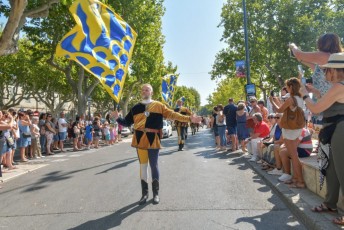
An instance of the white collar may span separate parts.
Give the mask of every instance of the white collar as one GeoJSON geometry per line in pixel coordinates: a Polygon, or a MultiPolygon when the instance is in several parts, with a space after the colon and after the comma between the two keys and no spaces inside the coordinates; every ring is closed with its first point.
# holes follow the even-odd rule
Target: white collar
{"type": "Polygon", "coordinates": [[[141,103],[147,105],[145,104],[149,104],[153,102],[154,101],[150,98],[151,99],[143,100],[142,99],[141,103]]]}

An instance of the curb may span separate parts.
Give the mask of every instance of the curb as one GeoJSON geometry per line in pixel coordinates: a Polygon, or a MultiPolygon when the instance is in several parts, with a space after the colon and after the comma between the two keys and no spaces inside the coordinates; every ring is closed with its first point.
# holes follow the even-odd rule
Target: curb
{"type": "MultiPolygon", "coordinates": [[[[8,176],[4,176],[4,174],[3,173],[3,177],[0,181],[3,183],[13,179],[20,176],[34,171],[43,167],[48,166],[48,164],[37,164],[33,165],[26,165],[24,169],[16,169],[19,171],[15,171],[6,173],[8,176]]],[[[24,165],[20,165],[21,167],[24,165]]]]}
{"type": "Polygon", "coordinates": [[[307,229],[318,230],[337,230],[342,228],[332,223],[332,219],[338,216],[325,213],[315,213],[311,211],[311,208],[323,202],[323,199],[317,195],[307,189],[299,189],[289,188],[285,183],[279,182],[276,176],[267,174],[264,170],[260,169],[260,165],[247,160],[246,160],[248,164],[265,182],[280,198],[298,219],[307,229]]]}

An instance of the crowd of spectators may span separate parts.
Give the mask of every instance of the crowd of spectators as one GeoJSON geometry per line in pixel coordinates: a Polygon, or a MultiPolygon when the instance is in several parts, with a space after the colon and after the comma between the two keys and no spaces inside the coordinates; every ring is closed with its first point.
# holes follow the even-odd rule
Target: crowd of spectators
{"type": "MultiPolygon", "coordinates": [[[[269,174],[278,176],[278,180],[287,184],[293,188],[306,188],[302,172],[300,158],[309,157],[313,151],[318,154],[319,168],[321,173],[320,182],[321,187],[326,174],[327,192],[324,202],[311,210],[315,212],[337,212],[337,206],[340,191],[344,197],[344,181],[344,173],[342,165],[344,161],[343,148],[344,122],[344,55],[338,35],[331,33],[327,33],[320,36],[317,42],[318,51],[312,52],[304,52],[294,44],[289,45],[290,50],[298,61],[305,66],[310,68],[312,72],[311,78],[305,80],[301,66],[299,70],[299,78],[289,78],[277,96],[273,92],[267,101],[270,105],[270,112],[265,106],[265,102],[252,97],[247,101],[239,101],[237,105],[234,105],[233,99],[229,99],[229,104],[223,108],[221,104],[214,108],[211,122],[215,137],[217,151],[232,151],[240,147],[250,161],[262,164],[262,169],[266,170],[269,174]],[[303,124],[299,127],[289,127],[285,125],[286,119],[290,118],[287,111],[291,111],[294,114],[301,113],[303,124]],[[318,137],[319,144],[315,147],[312,140],[315,125],[323,125],[318,137]],[[231,142],[232,149],[223,144],[223,126],[227,126],[227,142],[231,142]],[[224,115],[228,119],[223,119],[224,115]]],[[[333,219],[334,224],[344,225],[344,215],[333,219]]]]}
{"type": "Polygon", "coordinates": [[[0,111],[0,161],[2,165],[1,174],[7,170],[12,170],[17,168],[19,162],[24,163],[30,160],[41,158],[46,156],[53,155],[58,152],[65,152],[65,144],[67,143],[72,147],[73,151],[86,150],[93,148],[99,148],[101,140],[105,146],[112,145],[121,141],[121,133],[122,127],[108,114],[104,120],[100,115],[94,116],[91,120],[83,115],[77,116],[75,120],[65,118],[65,113],[61,112],[58,116],[54,117],[51,112],[41,113],[37,111],[34,112],[30,110],[17,112],[13,108],[6,111],[0,111]],[[19,159],[15,160],[15,151],[18,151],[19,159]]]}

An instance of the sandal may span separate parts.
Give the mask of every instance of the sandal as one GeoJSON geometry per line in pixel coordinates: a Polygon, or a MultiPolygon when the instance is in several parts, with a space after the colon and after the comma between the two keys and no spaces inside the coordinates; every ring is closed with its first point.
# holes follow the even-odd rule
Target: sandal
{"type": "MultiPolygon", "coordinates": [[[[322,203],[322,204],[319,205],[312,208],[311,211],[320,213],[325,212],[337,212],[337,209],[333,209],[326,206],[326,205],[322,203]]],[[[336,217],[335,221],[337,219],[336,217]]]]}
{"type": "Polygon", "coordinates": [[[344,226],[344,216],[340,216],[342,217],[338,217],[332,220],[334,221],[331,221],[335,224],[344,226]]]}
{"type": "Polygon", "coordinates": [[[306,187],[304,183],[300,183],[296,182],[296,183],[289,184],[289,188],[296,188],[301,189],[306,188],[306,187]]]}
{"type": "Polygon", "coordinates": [[[286,184],[290,184],[288,185],[293,184],[297,182],[293,179],[289,180],[288,180],[283,183],[286,184]]]}

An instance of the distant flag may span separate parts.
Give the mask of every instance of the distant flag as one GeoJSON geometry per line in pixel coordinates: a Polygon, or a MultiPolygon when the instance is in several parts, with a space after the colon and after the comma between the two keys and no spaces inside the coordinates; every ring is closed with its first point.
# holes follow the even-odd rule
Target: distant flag
{"type": "Polygon", "coordinates": [[[173,105],[173,99],[174,93],[176,89],[176,85],[178,77],[177,75],[169,74],[162,78],[162,86],[161,84],[162,90],[161,89],[163,101],[170,107],[174,106],[173,105]]]}
{"type": "Polygon", "coordinates": [[[133,50],[137,35],[135,31],[118,15],[109,7],[102,3],[95,0],[76,0],[69,9],[73,16],[77,24],[70,32],[66,34],[58,45],[56,51],[56,56],[62,56],[75,61],[92,74],[97,77],[105,89],[118,104],[120,99],[133,50]]]}

